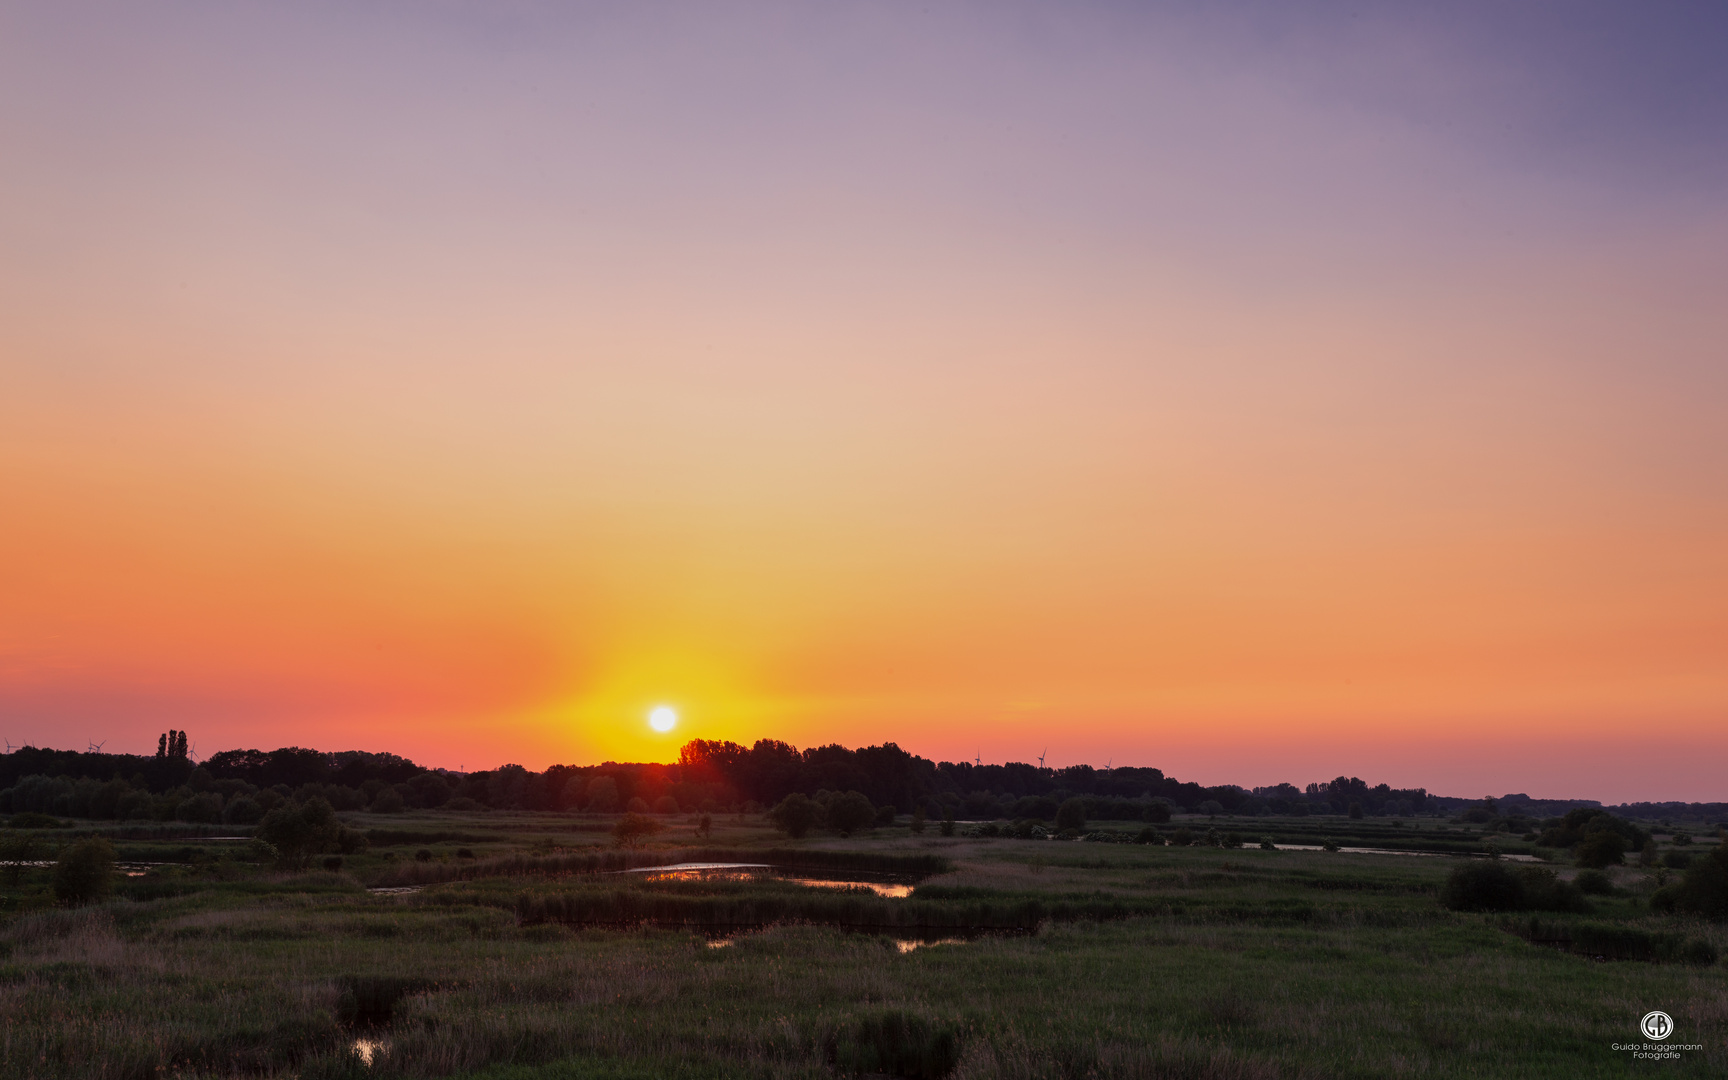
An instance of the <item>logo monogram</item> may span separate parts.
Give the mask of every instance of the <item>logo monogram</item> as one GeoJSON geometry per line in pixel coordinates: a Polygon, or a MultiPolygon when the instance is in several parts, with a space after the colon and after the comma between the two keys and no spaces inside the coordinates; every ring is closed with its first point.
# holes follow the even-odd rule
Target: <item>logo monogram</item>
{"type": "Polygon", "coordinates": [[[1671,1017],[1663,1011],[1651,1011],[1642,1018],[1640,1028],[1644,1036],[1649,1039],[1658,1041],[1667,1039],[1673,1032],[1674,1026],[1671,1017]]]}

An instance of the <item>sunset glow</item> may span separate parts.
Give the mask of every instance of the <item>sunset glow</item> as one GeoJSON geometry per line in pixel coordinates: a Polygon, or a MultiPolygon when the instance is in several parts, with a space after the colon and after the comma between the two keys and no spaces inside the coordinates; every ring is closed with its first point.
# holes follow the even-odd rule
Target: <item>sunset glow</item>
{"type": "Polygon", "coordinates": [[[1191,7],[979,5],[634,9],[520,5],[54,5],[0,15],[0,382],[0,734],[16,743],[147,752],[171,725],[205,746],[392,750],[434,767],[675,760],[686,738],[898,744],[930,758],[1137,764],[1205,783],[1302,783],[1343,773],[1455,795],[1722,800],[1728,735],[1728,191],[1723,117],[1642,76],[1606,85],[1588,51],[1531,61],[1474,24],[1391,14],[1261,34],[1191,7]]]}

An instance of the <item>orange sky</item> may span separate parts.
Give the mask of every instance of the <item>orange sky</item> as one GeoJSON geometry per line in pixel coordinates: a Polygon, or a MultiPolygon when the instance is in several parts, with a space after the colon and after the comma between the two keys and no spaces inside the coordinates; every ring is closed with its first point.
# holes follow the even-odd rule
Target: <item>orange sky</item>
{"type": "Polygon", "coordinates": [[[1260,63],[1199,62],[1158,34],[1124,43],[1082,20],[1048,50],[957,17],[920,35],[881,24],[865,50],[820,21],[747,20],[734,50],[701,47],[653,20],[573,33],[495,40],[429,17],[348,25],[336,8],[262,27],[234,15],[181,38],[167,25],[100,40],[44,15],[0,46],[0,135],[22,148],[0,180],[0,733],[17,742],[147,752],[165,727],[187,727],[203,750],[289,744],[392,750],[438,766],[670,758],[687,737],[895,742],[927,756],[1152,765],[1201,782],[1304,782],[1343,773],[1457,795],[1723,799],[1728,721],[1728,424],[1723,423],[1728,219],[1718,194],[1518,158],[1337,97],[1260,63]],[[656,84],[620,58],[584,67],[596,33],[668,79],[656,84]],[[643,718],[660,701],[680,707],[680,727],[657,736],[643,718]],[[105,73],[69,89],[70,60],[99,60],[105,73]]]}

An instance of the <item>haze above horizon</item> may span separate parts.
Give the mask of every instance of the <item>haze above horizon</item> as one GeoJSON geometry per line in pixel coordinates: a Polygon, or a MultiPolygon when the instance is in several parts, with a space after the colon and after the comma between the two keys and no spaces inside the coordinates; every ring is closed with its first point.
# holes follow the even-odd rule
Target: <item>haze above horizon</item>
{"type": "Polygon", "coordinates": [[[1204,784],[1301,782],[1341,773],[1444,793],[1722,801],[1728,729],[1728,304],[1728,10],[1685,4],[1539,6],[1161,5],[480,5],[52,4],[0,13],[0,734],[13,743],[148,753],[169,726],[225,746],[354,745],[442,767],[671,759],[688,738],[899,745],[930,759],[1148,765],[1204,784]]]}

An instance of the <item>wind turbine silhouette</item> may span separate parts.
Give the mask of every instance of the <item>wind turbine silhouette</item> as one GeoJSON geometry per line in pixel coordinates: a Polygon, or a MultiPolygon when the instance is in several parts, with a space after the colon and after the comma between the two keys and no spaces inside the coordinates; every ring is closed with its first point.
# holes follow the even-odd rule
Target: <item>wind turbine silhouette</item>
{"type": "Polygon", "coordinates": [[[11,753],[15,748],[13,744],[10,744],[9,738],[4,740],[6,748],[6,753],[11,753]]]}
{"type": "Polygon", "coordinates": [[[1047,746],[1044,752],[1039,755],[1039,767],[1042,771],[1044,767],[1045,760],[1047,753],[1047,746]]]}
{"type": "Polygon", "coordinates": [[[88,746],[87,753],[96,753],[101,752],[102,748],[105,744],[106,740],[99,742],[87,739],[88,746]]]}
{"type": "Polygon", "coordinates": [[[981,768],[981,747],[976,755],[975,753],[975,765],[981,768]]]}

